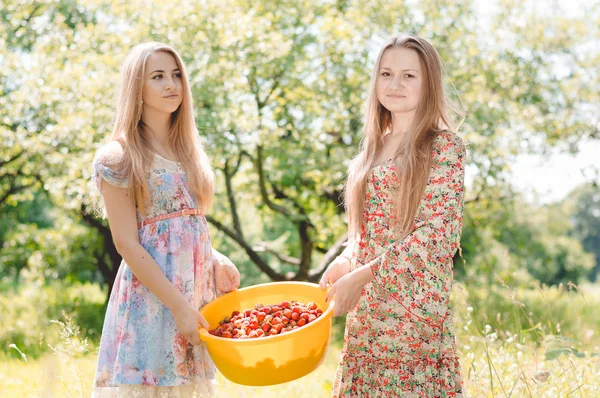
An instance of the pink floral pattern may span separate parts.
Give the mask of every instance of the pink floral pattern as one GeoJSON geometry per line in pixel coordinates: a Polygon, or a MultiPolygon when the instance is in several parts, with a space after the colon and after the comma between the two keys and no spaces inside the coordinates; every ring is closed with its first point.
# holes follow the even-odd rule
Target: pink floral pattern
{"type": "Polygon", "coordinates": [[[389,397],[394,396],[413,397],[456,397],[462,395],[462,381],[459,361],[456,351],[449,301],[453,278],[453,256],[460,244],[463,212],[465,146],[459,137],[449,132],[441,132],[435,140],[430,175],[426,189],[415,218],[414,229],[405,239],[397,240],[398,232],[394,227],[393,200],[392,194],[399,178],[395,163],[390,161],[375,166],[369,175],[364,214],[365,223],[360,241],[352,254],[357,266],[371,266],[375,280],[365,285],[359,303],[347,316],[345,339],[332,393],[333,397],[389,397]]]}
{"type": "MultiPolygon", "coordinates": [[[[215,377],[215,369],[204,345],[193,347],[178,331],[171,311],[139,281],[125,262],[122,262],[112,290],[106,314],[99,351],[98,362],[94,386],[94,397],[117,396],[117,390],[124,385],[128,385],[127,393],[134,385],[144,386],[143,391],[149,391],[148,387],[160,388],[163,392],[172,387],[190,386],[196,391],[210,391],[215,377]]],[[[143,226],[138,232],[140,242],[172,283],[195,308],[199,308],[216,297],[213,267],[211,242],[206,220],[202,215],[167,219],[143,226]]],[[[151,203],[146,217],[152,217],[184,209],[198,207],[195,198],[188,189],[186,177],[182,167],[175,162],[156,156],[148,181],[151,194],[151,203]]],[[[93,179],[98,189],[102,179],[113,186],[128,187],[128,182],[113,167],[114,154],[103,149],[98,152],[93,164],[94,170],[93,179]]],[[[144,219],[138,210],[138,223],[144,219]]]]}

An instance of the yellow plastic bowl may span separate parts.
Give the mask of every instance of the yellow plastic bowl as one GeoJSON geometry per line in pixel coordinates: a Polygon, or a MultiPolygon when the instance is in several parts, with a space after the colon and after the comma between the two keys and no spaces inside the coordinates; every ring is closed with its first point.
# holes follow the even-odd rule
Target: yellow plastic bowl
{"type": "Polygon", "coordinates": [[[298,282],[277,282],[257,285],[231,292],[205,305],[200,311],[207,321],[211,329],[218,327],[220,320],[225,316],[230,316],[232,311],[250,309],[259,303],[266,305],[279,303],[284,300],[306,303],[315,302],[325,313],[314,321],[293,331],[279,335],[252,339],[229,339],[211,335],[203,327],[199,331],[200,339],[204,341],[210,355],[219,371],[230,381],[247,386],[267,386],[291,381],[306,375],[319,367],[325,356],[331,333],[332,302],[325,302],[326,294],[317,284],[298,282]]]}

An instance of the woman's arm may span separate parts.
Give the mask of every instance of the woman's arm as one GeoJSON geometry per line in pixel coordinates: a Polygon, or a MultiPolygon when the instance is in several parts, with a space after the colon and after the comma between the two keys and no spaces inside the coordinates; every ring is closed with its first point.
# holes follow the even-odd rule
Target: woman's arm
{"type": "Polygon", "coordinates": [[[101,189],[113,239],[118,252],[123,258],[134,274],[162,303],[172,311],[179,330],[189,342],[195,345],[200,343],[197,330],[199,321],[203,327],[208,328],[208,324],[204,319],[187,301],[183,296],[166,277],[157,264],[139,242],[135,207],[133,198],[130,197],[128,189],[116,187],[102,180],[101,189]]]}
{"type": "Polygon", "coordinates": [[[236,289],[240,286],[240,274],[237,268],[228,257],[217,251],[216,249],[212,248],[213,263],[216,288],[223,293],[227,293],[236,289]]]}
{"type": "MultiPolygon", "coordinates": [[[[460,244],[463,215],[465,147],[460,138],[450,133],[442,133],[435,141],[431,173],[421,205],[426,207],[425,213],[428,217],[418,224],[406,238],[393,244],[390,248],[373,260],[363,266],[369,268],[375,281],[410,312],[435,326],[441,326],[446,314],[453,277],[453,256],[460,244]]],[[[360,269],[362,280],[369,281],[368,270],[360,269]]]]}
{"type": "Polygon", "coordinates": [[[102,192],[112,235],[117,250],[138,279],[153,293],[160,299],[162,303],[174,312],[188,304],[183,296],[166,277],[163,272],[149,254],[141,245],[138,238],[138,233],[135,206],[133,200],[129,196],[129,191],[125,188],[117,188],[103,181],[102,186],[102,192]]]}

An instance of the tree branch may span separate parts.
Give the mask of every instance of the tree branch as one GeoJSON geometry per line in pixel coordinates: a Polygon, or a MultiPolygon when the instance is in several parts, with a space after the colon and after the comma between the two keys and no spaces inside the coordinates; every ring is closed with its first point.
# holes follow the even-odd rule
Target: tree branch
{"type": "Polygon", "coordinates": [[[300,259],[293,257],[280,254],[268,247],[266,243],[262,242],[260,246],[255,246],[254,249],[256,252],[261,251],[269,253],[275,256],[281,262],[296,266],[299,266],[301,263],[300,259]]]}
{"type": "Polygon", "coordinates": [[[318,268],[310,272],[308,276],[308,281],[315,282],[319,280],[321,276],[325,271],[327,267],[344,249],[348,241],[347,233],[338,239],[324,255],[318,268]]]}
{"type": "Polygon", "coordinates": [[[0,169],[4,167],[21,157],[25,152],[26,151],[22,150],[14,156],[5,161],[0,161],[0,169]]]}
{"type": "Polygon", "coordinates": [[[232,178],[239,170],[239,168],[241,164],[243,157],[246,156],[250,159],[251,162],[253,162],[253,159],[251,155],[247,152],[243,150],[241,150],[239,154],[238,159],[235,166],[232,171],[231,174],[232,178]]]}
{"type": "MultiPolygon", "coordinates": [[[[477,202],[484,199],[490,199],[486,197],[483,197],[478,193],[475,197],[467,199],[464,200],[464,204],[468,204],[477,202]]],[[[504,195],[493,199],[495,200],[493,201],[502,201],[511,197],[510,195],[504,195]]]]}
{"type": "Polygon", "coordinates": [[[13,35],[17,33],[20,29],[29,24],[29,22],[34,16],[37,11],[42,8],[42,4],[35,4],[33,11],[25,18],[13,32],[13,35]]]}
{"type": "Polygon", "coordinates": [[[301,263],[298,271],[296,277],[297,280],[305,280],[308,276],[309,271],[311,263],[312,256],[313,242],[310,236],[308,231],[311,226],[308,221],[301,221],[298,226],[301,244],[301,263]]]}
{"type": "Polygon", "coordinates": [[[0,205],[3,205],[8,198],[10,196],[34,185],[34,183],[29,183],[31,184],[19,185],[15,184],[11,184],[10,188],[5,194],[0,197],[0,205]]]}
{"type": "Polygon", "coordinates": [[[291,197],[282,190],[277,187],[273,182],[269,181],[270,186],[274,193],[276,198],[281,199],[286,199],[290,201],[294,207],[303,217],[310,227],[316,230],[305,209],[296,200],[296,199],[291,197]]]}
{"type": "MultiPolygon", "coordinates": [[[[225,163],[223,170],[225,177],[226,188],[230,209],[232,216],[234,228],[238,235],[243,238],[243,234],[241,225],[237,209],[237,206],[232,186],[232,177],[235,173],[230,172],[229,159],[225,163]]],[[[237,166],[239,166],[240,159],[237,166]]]]}
{"type": "Polygon", "coordinates": [[[263,157],[262,152],[263,148],[260,144],[257,148],[257,158],[255,163],[257,170],[259,178],[259,185],[262,201],[272,210],[277,212],[289,217],[293,216],[291,212],[286,208],[278,205],[272,202],[269,197],[266,187],[265,177],[263,167],[263,157]]]}
{"type": "MultiPolygon", "coordinates": [[[[19,168],[14,176],[13,180],[9,183],[10,188],[0,197],[0,205],[3,205],[8,198],[12,195],[31,187],[35,185],[36,182],[38,182],[43,185],[43,181],[40,176],[36,174],[30,175],[23,174],[19,168]],[[35,182],[29,183],[30,184],[25,184],[21,185],[16,182],[16,177],[35,178],[35,182]]],[[[9,174],[4,174],[2,178],[8,175],[9,174]]]]}
{"type": "Polygon", "coordinates": [[[287,277],[277,272],[269,266],[263,258],[246,242],[244,238],[240,236],[234,231],[212,217],[207,215],[206,219],[217,228],[239,244],[243,248],[250,258],[259,268],[263,272],[273,280],[278,281],[290,280],[292,277],[287,277]]]}
{"type": "Polygon", "coordinates": [[[342,191],[330,188],[331,187],[327,187],[323,190],[322,197],[327,199],[334,203],[337,213],[341,214],[345,213],[345,209],[342,191]]]}
{"type": "Polygon", "coordinates": [[[88,213],[86,206],[82,203],[79,214],[86,223],[97,230],[103,236],[103,253],[98,260],[98,266],[105,280],[109,287],[109,296],[120,264],[122,260],[122,258],[115,247],[110,229],[97,219],[88,213]],[[103,255],[108,254],[111,262],[111,268],[104,262],[103,255]]]}

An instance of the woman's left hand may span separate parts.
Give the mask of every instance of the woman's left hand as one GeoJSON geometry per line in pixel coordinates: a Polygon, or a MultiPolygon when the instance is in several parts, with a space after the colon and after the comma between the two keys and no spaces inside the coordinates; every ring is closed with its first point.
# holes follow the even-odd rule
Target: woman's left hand
{"type": "Polygon", "coordinates": [[[240,284],[240,274],[238,270],[228,257],[221,255],[213,255],[213,263],[214,267],[216,288],[223,293],[227,293],[237,289],[240,284]]]}
{"type": "Polygon", "coordinates": [[[334,316],[339,316],[345,314],[354,308],[358,303],[364,286],[368,279],[365,279],[362,270],[356,270],[345,275],[336,281],[331,287],[327,295],[327,301],[330,301],[335,295],[334,306],[334,316]]]}

